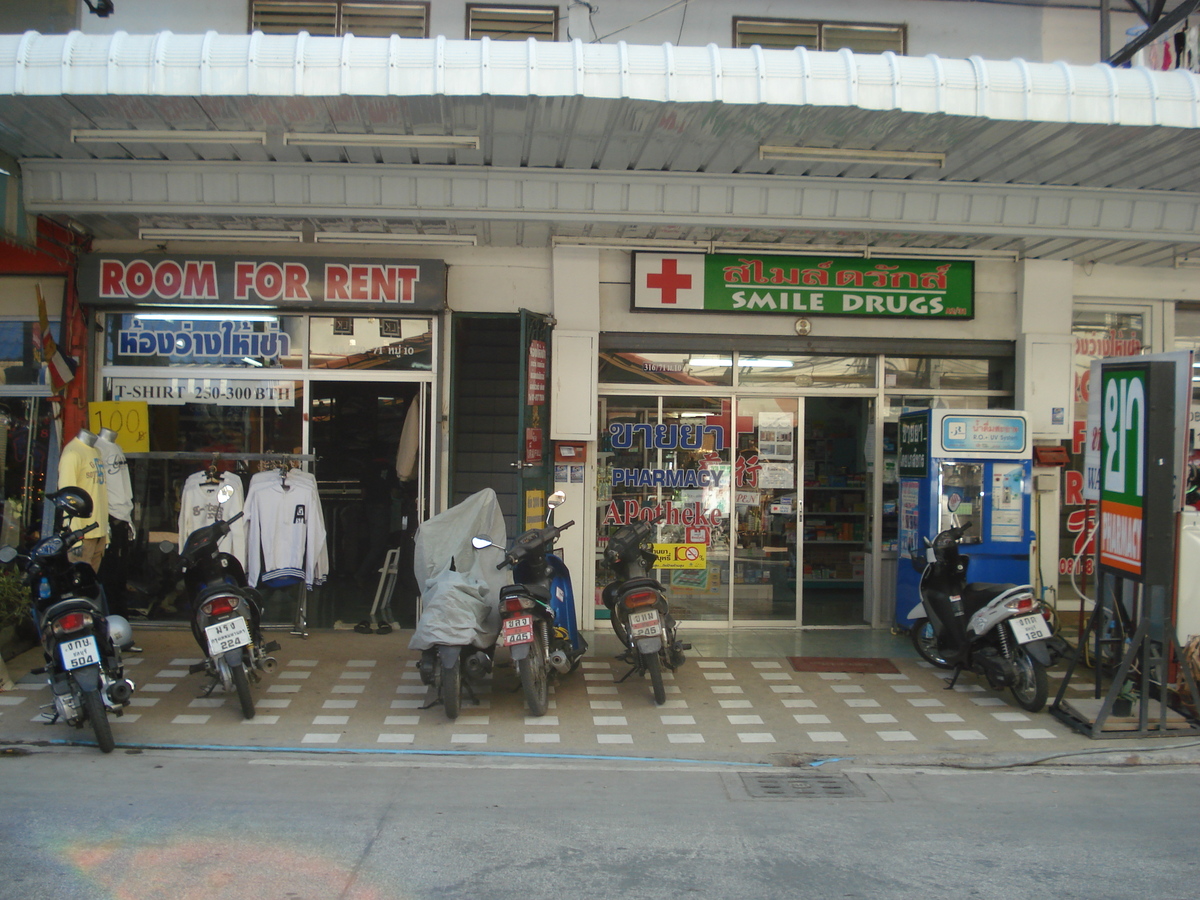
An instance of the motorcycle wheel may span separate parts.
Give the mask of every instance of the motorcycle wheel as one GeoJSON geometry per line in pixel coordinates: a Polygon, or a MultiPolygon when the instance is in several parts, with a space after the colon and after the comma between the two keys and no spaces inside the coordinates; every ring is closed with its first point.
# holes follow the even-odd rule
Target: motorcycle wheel
{"type": "Polygon", "coordinates": [[[99,690],[82,691],[83,707],[87,718],[91,724],[100,750],[104,753],[111,753],[115,747],[110,723],[107,717],[107,711],[99,690]]]}
{"type": "Polygon", "coordinates": [[[248,678],[244,664],[240,664],[231,668],[232,679],[237,693],[242,713],[245,719],[253,719],[256,712],[248,678]]]}
{"type": "Polygon", "coordinates": [[[449,668],[443,667],[440,660],[436,663],[440,670],[440,690],[444,708],[447,717],[452,720],[457,718],[461,710],[462,690],[462,667],[460,662],[449,668]]]}
{"type": "Polygon", "coordinates": [[[943,656],[937,645],[937,639],[932,625],[926,617],[915,620],[910,628],[910,637],[914,648],[921,657],[935,667],[946,669],[951,668],[943,656]]]}
{"type": "Polygon", "coordinates": [[[548,708],[548,677],[545,646],[542,628],[535,625],[533,645],[527,656],[519,661],[519,674],[525,698],[531,715],[536,717],[544,715],[548,708]]]}
{"type": "Polygon", "coordinates": [[[1048,694],[1048,677],[1045,667],[1035,660],[1023,649],[1018,649],[1012,660],[1015,671],[1016,679],[1010,690],[1017,704],[1023,709],[1030,712],[1039,712],[1045,704],[1048,694]]]}
{"type": "Polygon", "coordinates": [[[650,654],[644,654],[642,658],[646,669],[650,676],[653,694],[656,704],[660,705],[665,702],[666,696],[660,660],[658,651],[650,654]]]}

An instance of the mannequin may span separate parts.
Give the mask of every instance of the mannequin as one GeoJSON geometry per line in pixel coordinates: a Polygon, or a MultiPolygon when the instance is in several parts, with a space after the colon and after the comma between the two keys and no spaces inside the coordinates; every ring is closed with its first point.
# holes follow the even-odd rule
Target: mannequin
{"type": "Polygon", "coordinates": [[[89,533],[95,536],[85,538],[71,550],[72,559],[90,564],[95,570],[99,567],[107,541],[109,507],[104,468],[97,447],[98,435],[86,429],[82,429],[63,449],[59,465],[58,487],[75,486],[87,491],[93,502],[93,516],[86,519],[75,518],[71,523],[72,528],[82,528],[94,522],[100,526],[89,533]]]}
{"type": "Polygon", "coordinates": [[[108,500],[108,515],[109,539],[97,572],[106,594],[111,612],[124,616],[128,615],[126,585],[134,542],[132,489],[126,456],[117,441],[117,432],[110,428],[102,428],[95,444],[104,473],[104,485],[108,500]]]}

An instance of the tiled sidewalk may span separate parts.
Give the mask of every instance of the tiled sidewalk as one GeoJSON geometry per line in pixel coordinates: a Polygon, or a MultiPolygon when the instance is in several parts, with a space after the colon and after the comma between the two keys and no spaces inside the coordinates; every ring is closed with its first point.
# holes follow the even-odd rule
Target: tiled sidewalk
{"type": "MultiPolygon", "coordinates": [[[[527,717],[515,670],[501,658],[494,675],[477,688],[479,703],[466,700],[459,718],[449,721],[440,706],[424,709],[427,691],[415,668],[417,653],[407,650],[408,632],[366,636],[343,632],[313,633],[308,640],[280,636],[279,669],[254,688],[257,717],[244,722],[233,694],[200,695],[207,679],[187,672],[199,655],[188,632],[142,629],[138,635],[145,652],[128,658],[128,672],[138,686],[126,715],[112,718],[118,746],[241,747],[370,751],[540,753],[747,761],[777,760],[779,756],[868,758],[1054,753],[1096,745],[1044,713],[1031,714],[1016,707],[1009,694],[986,690],[968,673],[952,691],[945,690],[944,673],[916,660],[896,659],[897,674],[798,673],[786,659],[692,658],[677,674],[666,673],[667,703],[655,706],[647,679],[619,680],[628,668],[614,659],[589,654],[576,672],[552,682],[551,708],[545,717],[527,717]]],[[[39,658],[35,650],[9,664],[19,689],[0,695],[0,739],[28,741],[92,740],[90,731],[45,724],[37,706],[50,702],[43,678],[26,674],[39,658]]],[[[1071,689],[1081,697],[1086,684],[1071,689]]]]}

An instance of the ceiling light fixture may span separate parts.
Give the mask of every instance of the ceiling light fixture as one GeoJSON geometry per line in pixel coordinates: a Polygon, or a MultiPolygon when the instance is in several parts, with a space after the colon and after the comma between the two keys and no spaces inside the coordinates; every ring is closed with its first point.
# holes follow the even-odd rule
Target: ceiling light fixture
{"type": "Polygon", "coordinates": [[[479,149],[480,141],[478,136],[382,134],[374,133],[284,133],[283,140],[285,145],[395,147],[422,149],[479,149]]]}
{"type": "Polygon", "coordinates": [[[946,154],[937,152],[864,150],[845,148],[827,148],[763,145],[759,147],[759,160],[770,160],[803,161],[821,163],[855,163],[885,165],[920,166],[941,168],[945,165],[946,154]]]}
{"type": "Polygon", "coordinates": [[[315,243],[395,244],[410,245],[446,245],[475,246],[478,238],[474,235],[411,234],[403,233],[368,233],[346,232],[316,232],[313,237],[315,243]]]}
{"type": "Polygon", "coordinates": [[[249,144],[266,145],[266,132],[256,131],[175,130],[154,130],[148,129],[106,130],[71,130],[71,143],[88,143],[211,144],[249,144]]]}
{"type": "Polygon", "coordinates": [[[141,228],[138,234],[140,240],[153,241],[174,240],[183,241],[292,242],[298,243],[303,240],[303,234],[298,231],[278,231],[258,230],[163,228],[141,228]]]}

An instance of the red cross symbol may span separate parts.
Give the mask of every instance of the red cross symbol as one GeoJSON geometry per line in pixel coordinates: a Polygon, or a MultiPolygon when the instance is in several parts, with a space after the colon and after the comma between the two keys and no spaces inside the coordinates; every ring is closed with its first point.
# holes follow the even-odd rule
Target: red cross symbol
{"type": "Polygon", "coordinates": [[[679,273],[677,269],[678,260],[671,258],[662,259],[662,269],[660,273],[648,273],[646,279],[647,288],[656,288],[661,290],[661,301],[664,305],[677,303],[677,291],[681,289],[690,289],[692,285],[692,275],[679,273]]]}

